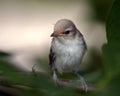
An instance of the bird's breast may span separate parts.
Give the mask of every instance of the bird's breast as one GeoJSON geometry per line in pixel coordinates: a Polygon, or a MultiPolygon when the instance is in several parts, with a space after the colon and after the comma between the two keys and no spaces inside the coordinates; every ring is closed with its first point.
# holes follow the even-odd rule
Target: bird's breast
{"type": "Polygon", "coordinates": [[[69,42],[69,44],[62,44],[58,42],[54,42],[54,49],[56,54],[56,58],[54,66],[60,73],[65,72],[69,72],[74,71],[78,69],[79,65],[80,64],[85,51],[84,45],[79,44],[74,42],[75,43],[70,42],[72,43],[69,42]]]}

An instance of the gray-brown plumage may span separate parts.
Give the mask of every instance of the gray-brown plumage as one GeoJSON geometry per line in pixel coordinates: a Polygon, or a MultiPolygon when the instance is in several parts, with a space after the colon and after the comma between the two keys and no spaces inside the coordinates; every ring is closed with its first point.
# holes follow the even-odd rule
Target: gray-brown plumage
{"type": "Polygon", "coordinates": [[[53,37],[51,44],[50,52],[49,57],[50,65],[53,71],[53,79],[56,83],[58,79],[57,78],[56,71],[62,74],[64,72],[74,72],[80,79],[82,84],[85,89],[86,90],[87,90],[87,86],[84,79],[78,74],[79,66],[82,61],[84,55],[87,48],[86,45],[85,41],[82,34],[80,32],[76,27],[74,23],[70,20],[66,19],[62,19],[58,21],[57,21],[54,27],[54,31],[51,35],[51,37],[53,37]]]}

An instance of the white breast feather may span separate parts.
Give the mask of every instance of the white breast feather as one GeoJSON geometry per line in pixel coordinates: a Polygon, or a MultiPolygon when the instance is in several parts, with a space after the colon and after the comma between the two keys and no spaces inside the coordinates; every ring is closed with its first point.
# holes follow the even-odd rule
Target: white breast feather
{"type": "Polygon", "coordinates": [[[54,40],[53,44],[53,48],[55,52],[57,57],[55,61],[54,67],[58,70],[58,72],[62,73],[63,72],[69,72],[78,70],[79,64],[81,63],[83,56],[85,52],[85,48],[84,47],[83,42],[81,42],[77,40],[67,40],[64,44],[60,44],[62,43],[58,41],[60,40],[54,40]]]}

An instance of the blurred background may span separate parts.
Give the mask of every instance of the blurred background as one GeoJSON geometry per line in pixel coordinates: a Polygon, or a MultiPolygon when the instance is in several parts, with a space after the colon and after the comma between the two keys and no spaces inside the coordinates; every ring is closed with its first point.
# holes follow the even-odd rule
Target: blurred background
{"type": "Polygon", "coordinates": [[[106,43],[105,24],[106,12],[108,12],[109,7],[111,3],[110,0],[68,0],[60,0],[62,1],[54,0],[53,1],[47,0],[44,1],[40,0],[15,0],[9,1],[11,0],[5,1],[7,0],[1,0],[0,3],[0,50],[6,52],[10,53],[13,55],[10,59],[16,66],[20,67],[25,70],[30,70],[34,63],[34,59],[37,58],[48,58],[49,51],[51,40],[50,36],[53,31],[54,24],[55,24],[57,20],[65,18],[72,20],[76,25],[81,32],[82,32],[87,43],[88,48],[88,52],[89,54],[89,49],[94,48],[95,48],[97,52],[101,51],[101,46],[105,43],[106,43]]]}
{"type": "MultiPolygon", "coordinates": [[[[42,72],[49,73],[50,69],[48,62],[49,62],[48,59],[49,51],[51,40],[50,36],[53,31],[54,24],[55,24],[57,20],[65,18],[72,20],[76,25],[78,29],[82,32],[86,41],[88,49],[85,56],[80,68],[81,71],[85,72],[85,74],[90,73],[92,73],[92,75],[85,75],[88,80],[88,81],[92,81],[90,76],[91,76],[95,77],[92,79],[96,78],[100,76],[101,72],[104,72],[102,54],[102,49],[103,44],[107,43],[105,27],[105,23],[107,15],[111,7],[114,0],[0,0],[0,56],[1,64],[9,64],[17,68],[17,70],[28,71],[34,71],[33,68],[34,66],[36,71],[42,72]]],[[[10,72],[9,67],[6,71],[10,72]]]]}

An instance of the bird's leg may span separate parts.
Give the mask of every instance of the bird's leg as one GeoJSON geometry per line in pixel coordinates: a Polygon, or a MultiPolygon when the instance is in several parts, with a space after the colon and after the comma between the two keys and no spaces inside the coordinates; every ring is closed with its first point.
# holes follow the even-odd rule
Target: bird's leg
{"type": "Polygon", "coordinates": [[[58,79],[56,74],[56,70],[54,70],[53,73],[53,79],[56,84],[57,84],[58,79]]]}
{"type": "Polygon", "coordinates": [[[82,87],[85,91],[86,93],[88,89],[88,88],[87,84],[85,80],[79,73],[80,72],[75,72],[75,74],[79,77],[82,87]]]}

